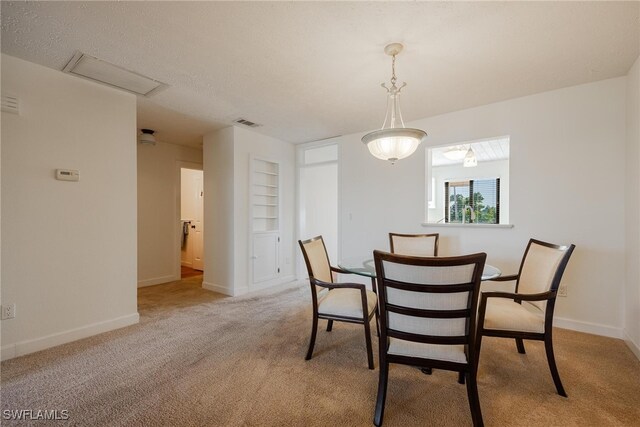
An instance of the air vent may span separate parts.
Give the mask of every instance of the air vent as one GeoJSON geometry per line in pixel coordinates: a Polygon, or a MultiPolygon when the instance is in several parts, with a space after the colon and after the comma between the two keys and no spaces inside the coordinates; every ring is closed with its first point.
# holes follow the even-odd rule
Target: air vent
{"type": "Polygon", "coordinates": [[[148,96],[169,86],[163,83],[131,71],[129,71],[107,62],[79,52],[76,53],[62,71],[71,74],[116,88],[140,95],[148,96]]]}
{"type": "Polygon", "coordinates": [[[258,124],[242,118],[240,118],[234,121],[234,123],[240,124],[245,126],[252,127],[253,128],[263,126],[260,124],[258,124]]]}
{"type": "Polygon", "coordinates": [[[1,94],[1,111],[20,115],[19,114],[19,102],[17,97],[1,94]]]}

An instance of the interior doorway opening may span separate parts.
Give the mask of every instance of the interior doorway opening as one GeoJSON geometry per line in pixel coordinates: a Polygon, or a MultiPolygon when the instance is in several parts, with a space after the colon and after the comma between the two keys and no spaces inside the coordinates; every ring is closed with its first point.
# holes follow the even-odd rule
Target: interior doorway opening
{"type": "MultiPolygon", "coordinates": [[[[329,258],[334,262],[339,261],[339,220],[338,216],[339,190],[339,152],[337,144],[324,142],[320,144],[312,143],[301,147],[298,152],[299,200],[299,238],[302,240],[321,235],[324,241],[329,258]]],[[[298,277],[305,277],[306,269],[300,251],[298,251],[298,277]]]]}
{"type": "Polygon", "coordinates": [[[182,167],[180,171],[180,253],[181,279],[201,276],[203,273],[204,237],[203,204],[204,195],[203,186],[203,171],[199,170],[182,167]]]}

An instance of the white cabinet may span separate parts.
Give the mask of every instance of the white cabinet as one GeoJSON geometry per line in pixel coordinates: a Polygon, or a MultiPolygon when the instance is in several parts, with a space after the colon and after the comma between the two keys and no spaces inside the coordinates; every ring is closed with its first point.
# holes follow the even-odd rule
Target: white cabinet
{"type": "Polygon", "coordinates": [[[259,283],[278,278],[280,273],[278,258],[279,246],[279,238],[276,233],[255,233],[253,237],[253,283],[259,283]]]}
{"type": "Polygon", "coordinates": [[[250,191],[251,197],[251,236],[253,283],[259,283],[279,278],[280,274],[279,258],[280,228],[280,186],[279,163],[260,159],[251,158],[251,167],[250,191]]]}

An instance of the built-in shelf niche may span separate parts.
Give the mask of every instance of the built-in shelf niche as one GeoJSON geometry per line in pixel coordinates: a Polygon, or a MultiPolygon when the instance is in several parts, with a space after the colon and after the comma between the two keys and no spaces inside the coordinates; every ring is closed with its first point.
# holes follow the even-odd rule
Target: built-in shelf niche
{"type": "Polygon", "coordinates": [[[279,209],[280,201],[279,164],[274,162],[254,158],[252,164],[252,212],[253,232],[279,231],[279,209]]]}

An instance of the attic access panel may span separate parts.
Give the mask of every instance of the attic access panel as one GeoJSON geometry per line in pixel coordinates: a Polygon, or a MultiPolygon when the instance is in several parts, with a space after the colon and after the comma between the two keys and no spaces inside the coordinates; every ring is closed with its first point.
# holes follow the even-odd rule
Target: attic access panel
{"type": "Polygon", "coordinates": [[[166,84],[120,67],[80,52],[76,52],[74,56],[64,68],[63,72],[71,74],[116,88],[124,90],[138,95],[149,96],[153,93],[169,86],[166,84]]]}

